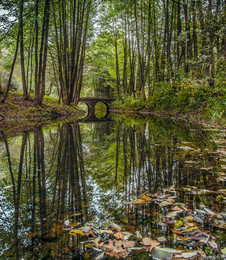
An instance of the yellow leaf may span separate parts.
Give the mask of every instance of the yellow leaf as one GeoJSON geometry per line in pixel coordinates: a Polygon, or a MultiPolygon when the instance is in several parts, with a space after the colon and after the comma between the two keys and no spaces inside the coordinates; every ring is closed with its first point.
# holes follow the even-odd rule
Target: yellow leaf
{"type": "Polygon", "coordinates": [[[79,235],[84,236],[84,234],[81,230],[77,229],[73,229],[68,233],[71,235],[76,236],[74,235],[79,235]]]}
{"type": "Polygon", "coordinates": [[[153,199],[148,196],[144,194],[143,194],[141,198],[145,200],[150,201],[153,199]]]}
{"type": "Polygon", "coordinates": [[[72,228],[78,225],[78,223],[76,222],[72,223],[69,223],[69,226],[72,228]]]}
{"type": "Polygon", "coordinates": [[[137,200],[129,202],[129,204],[145,204],[148,202],[146,201],[141,199],[137,199],[137,200]]]}

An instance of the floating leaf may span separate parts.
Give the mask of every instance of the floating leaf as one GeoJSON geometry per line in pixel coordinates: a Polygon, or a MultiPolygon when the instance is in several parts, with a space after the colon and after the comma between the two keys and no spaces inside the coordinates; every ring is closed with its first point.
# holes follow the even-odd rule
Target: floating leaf
{"type": "Polygon", "coordinates": [[[139,199],[129,202],[129,204],[147,204],[148,202],[146,200],[139,199]]]}
{"type": "Polygon", "coordinates": [[[177,220],[175,224],[174,225],[175,228],[181,228],[179,227],[183,226],[183,221],[181,220],[177,220]]]}
{"type": "Polygon", "coordinates": [[[78,226],[78,223],[76,222],[71,222],[73,223],[69,223],[69,226],[72,228],[78,226]]]}
{"type": "Polygon", "coordinates": [[[113,235],[118,239],[119,239],[123,240],[125,235],[120,231],[121,232],[119,232],[113,235]]]}
{"type": "Polygon", "coordinates": [[[167,241],[168,240],[164,237],[159,237],[156,239],[160,242],[164,242],[163,243],[167,241]]]}
{"type": "Polygon", "coordinates": [[[221,248],[221,252],[224,254],[226,254],[226,247],[222,249],[221,248]]]}
{"type": "Polygon", "coordinates": [[[171,229],[172,232],[176,234],[182,234],[182,232],[175,229],[171,229]]]}
{"type": "Polygon", "coordinates": [[[118,225],[112,222],[111,223],[110,225],[113,230],[120,231],[123,229],[118,225]]]}
{"type": "Polygon", "coordinates": [[[95,259],[96,260],[100,260],[104,258],[105,254],[105,252],[102,252],[102,253],[98,255],[95,259]]]}
{"type": "Polygon", "coordinates": [[[151,252],[153,248],[159,246],[160,244],[157,240],[153,240],[147,237],[143,238],[143,239],[141,243],[142,244],[145,246],[150,246],[149,251],[151,252]]]}
{"type": "Polygon", "coordinates": [[[105,233],[111,235],[113,235],[115,233],[111,230],[100,230],[97,232],[102,234],[105,233]]]}
{"type": "Polygon", "coordinates": [[[188,259],[186,258],[191,258],[197,255],[199,253],[195,252],[184,252],[180,255],[182,255],[182,257],[188,259]]]}
{"type": "Polygon", "coordinates": [[[177,216],[181,211],[173,211],[169,213],[165,216],[168,218],[173,218],[177,216]]]}
{"type": "Polygon", "coordinates": [[[167,201],[162,201],[159,205],[161,207],[170,206],[174,203],[167,201]]]}
{"type": "Polygon", "coordinates": [[[33,233],[31,232],[26,236],[31,239],[35,237],[36,235],[33,233]]]}
{"type": "Polygon", "coordinates": [[[142,244],[145,246],[150,246],[152,243],[152,239],[148,238],[149,237],[145,237],[145,239],[144,237],[141,243],[142,244]]]}
{"type": "Polygon", "coordinates": [[[84,236],[84,235],[83,231],[82,231],[78,229],[73,229],[68,233],[71,235],[76,236],[74,235],[79,235],[84,236]]]}
{"type": "Polygon", "coordinates": [[[124,247],[130,249],[128,248],[132,248],[135,247],[136,243],[135,241],[128,241],[124,240],[123,243],[123,245],[124,247]]]}
{"type": "Polygon", "coordinates": [[[140,197],[144,200],[151,201],[153,199],[148,196],[144,194],[140,197]]]}

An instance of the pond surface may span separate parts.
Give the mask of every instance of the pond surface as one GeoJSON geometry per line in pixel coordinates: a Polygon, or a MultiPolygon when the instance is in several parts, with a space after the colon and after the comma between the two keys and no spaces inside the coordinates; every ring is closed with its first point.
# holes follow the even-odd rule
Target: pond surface
{"type": "Polygon", "coordinates": [[[225,202],[226,198],[225,181],[226,160],[225,131],[216,129],[207,129],[197,128],[188,124],[167,119],[151,117],[146,119],[133,117],[125,119],[117,119],[107,122],[92,123],[76,122],[65,123],[44,129],[38,128],[32,133],[25,132],[20,136],[6,138],[2,130],[0,140],[0,259],[109,259],[116,258],[139,259],[200,259],[210,255],[215,259],[223,259],[225,252],[225,233],[226,223],[225,202]]]}

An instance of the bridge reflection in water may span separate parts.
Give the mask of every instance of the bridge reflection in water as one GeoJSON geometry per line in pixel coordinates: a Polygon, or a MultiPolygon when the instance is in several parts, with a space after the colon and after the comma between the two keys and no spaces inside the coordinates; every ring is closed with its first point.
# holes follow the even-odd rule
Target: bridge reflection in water
{"type": "Polygon", "coordinates": [[[88,108],[88,113],[86,117],[81,120],[81,121],[86,122],[91,122],[106,121],[110,121],[111,119],[109,115],[110,105],[116,99],[110,98],[97,98],[87,97],[85,98],[81,98],[80,97],[79,102],[82,102],[86,104],[88,108]],[[99,103],[104,103],[106,106],[107,111],[105,116],[101,118],[98,118],[95,114],[95,106],[99,103]]]}

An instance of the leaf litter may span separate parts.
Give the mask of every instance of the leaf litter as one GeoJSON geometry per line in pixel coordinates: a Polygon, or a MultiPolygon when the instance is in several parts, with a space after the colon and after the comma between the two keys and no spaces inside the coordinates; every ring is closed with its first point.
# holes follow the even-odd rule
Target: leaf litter
{"type": "MultiPolygon", "coordinates": [[[[96,252],[95,259],[104,259],[106,256],[111,258],[122,259],[128,258],[135,251],[145,251],[151,255],[154,259],[192,259],[197,257],[206,258],[208,252],[217,254],[221,254],[225,252],[225,247],[221,248],[217,237],[210,232],[215,229],[225,231],[226,227],[226,214],[213,211],[206,206],[201,204],[200,208],[192,210],[183,203],[176,202],[179,191],[173,188],[163,190],[163,193],[151,194],[143,194],[136,199],[126,204],[136,208],[156,205],[159,209],[158,212],[153,212],[152,217],[154,218],[152,222],[153,226],[157,226],[160,230],[161,236],[157,237],[152,231],[149,236],[143,236],[138,229],[133,232],[128,232],[126,229],[127,225],[121,226],[113,222],[109,223],[108,228],[100,226],[96,223],[88,223],[85,225],[76,222],[72,222],[68,220],[64,221],[64,226],[56,226],[50,230],[60,235],[65,232],[72,236],[76,236],[81,240],[88,239],[83,243],[96,252]],[[161,228],[165,229],[164,234],[172,234],[166,238],[161,232],[161,228]]],[[[189,188],[186,192],[191,192],[189,188]]]]}

